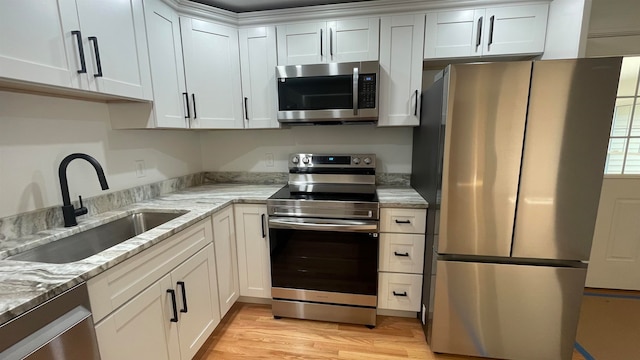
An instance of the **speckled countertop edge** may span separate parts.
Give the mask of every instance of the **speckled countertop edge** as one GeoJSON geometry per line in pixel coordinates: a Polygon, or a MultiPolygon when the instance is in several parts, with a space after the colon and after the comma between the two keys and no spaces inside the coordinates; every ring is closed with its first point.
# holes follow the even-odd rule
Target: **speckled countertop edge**
{"type": "MultiPolygon", "coordinates": [[[[87,219],[79,219],[79,225],[73,228],[62,228],[47,230],[13,244],[9,243],[0,249],[0,325],[38,305],[126,260],[233,203],[241,203],[262,204],[284,185],[220,184],[213,184],[190,188],[138,203],[113,211],[103,213],[87,219]],[[6,257],[26,250],[103,224],[141,210],[150,211],[188,212],[181,216],[91,257],[76,262],[65,264],[53,264],[7,260],[6,257]]],[[[380,207],[427,208],[428,204],[416,191],[407,186],[379,186],[378,193],[380,207]]]]}

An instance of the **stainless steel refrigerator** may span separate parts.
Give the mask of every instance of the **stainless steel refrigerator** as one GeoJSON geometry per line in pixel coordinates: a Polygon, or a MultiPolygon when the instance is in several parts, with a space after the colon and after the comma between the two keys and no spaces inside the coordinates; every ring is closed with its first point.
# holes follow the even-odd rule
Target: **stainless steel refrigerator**
{"type": "Polygon", "coordinates": [[[427,337],[434,352],[512,359],[570,359],[573,350],[599,198],[621,61],[621,57],[573,60],[533,61],[450,65],[424,94],[421,125],[414,129],[411,185],[431,204],[428,211],[423,294],[427,337]]]}

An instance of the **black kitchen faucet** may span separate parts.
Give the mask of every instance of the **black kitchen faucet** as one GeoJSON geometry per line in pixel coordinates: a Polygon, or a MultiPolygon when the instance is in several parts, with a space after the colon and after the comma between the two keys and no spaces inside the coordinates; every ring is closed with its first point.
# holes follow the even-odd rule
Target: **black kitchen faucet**
{"type": "Polygon", "coordinates": [[[96,159],[89,155],[82,153],[73,153],[63,159],[59,167],[59,176],[63,202],[62,208],[65,227],[69,227],[77,225],[76,217],[82,215],[87,214],[88,210],[83,205],[81,196],[79,196],[80,207],[76,209],[71,203],[66,172],[67,167],[72,160],[80,158],[86,160],[95,168],[102,190],[106,190],[109,189],[104,173],[103,169],[96,159]]]}

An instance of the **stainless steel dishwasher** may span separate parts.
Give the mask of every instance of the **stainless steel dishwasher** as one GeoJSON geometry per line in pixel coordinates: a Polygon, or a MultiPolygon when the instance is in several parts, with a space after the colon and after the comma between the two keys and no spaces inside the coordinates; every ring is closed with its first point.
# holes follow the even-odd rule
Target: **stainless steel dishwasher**
{"type": "Polygon", "coordinates": [[[88,295],[86,284],[82,283],[8,322],[0,326],[0,359],[5,360],[23,359],[34,360],[100,360],[93,322],[90,310],[88,295]]]}

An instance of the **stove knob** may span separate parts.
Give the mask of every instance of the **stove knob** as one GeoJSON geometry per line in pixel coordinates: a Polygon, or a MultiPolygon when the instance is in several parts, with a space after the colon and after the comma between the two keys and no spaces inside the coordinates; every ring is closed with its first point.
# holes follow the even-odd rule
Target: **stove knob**
{"type": "Polygon", "coordinates": [[[354,160],[352,160],[355,165],[356,163],[356,165],[360,163],[360,158],[356,157],[354,158],[352,159],[354,160]]]}
{"type": "Polygon", "coordinates": [[[302,160],[302,161],[304,164],[308,164],[310,161],[309,157],[304,157],[302,160]]]}
{"type": "Polygon", "coordinates": [[[365,157],[363,161],[366,165],[370,165],[372,161],[371,158],[367,157],[366,158],[365,157]]]}
{"type": "Polygon", "coordinates": [[[298,156],[294,156],[291,161],[292,161],[293,164],[298,164],[299,162],[299,158],[298,156]]]}

